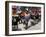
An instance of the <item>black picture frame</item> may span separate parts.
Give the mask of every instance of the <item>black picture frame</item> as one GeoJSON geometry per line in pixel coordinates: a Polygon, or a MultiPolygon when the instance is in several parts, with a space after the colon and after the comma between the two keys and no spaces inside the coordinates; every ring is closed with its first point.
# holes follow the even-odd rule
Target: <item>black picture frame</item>
{"type": "Polygon", "coordinates": [[[41,3],[33,2],[22,2],[18,1],[20,2],[16,1],[5,1],[5,35],[8,36],[14,36],[18,35],[16,36],[21,35],[27,35],[38,34],[45,34],[45,3],[41,3]],[[9,34],[9,3],[22,3],[33,4],[39,4],[44,5],[44,29],[42,33],[32,33],[20,34],[9,34]]]}

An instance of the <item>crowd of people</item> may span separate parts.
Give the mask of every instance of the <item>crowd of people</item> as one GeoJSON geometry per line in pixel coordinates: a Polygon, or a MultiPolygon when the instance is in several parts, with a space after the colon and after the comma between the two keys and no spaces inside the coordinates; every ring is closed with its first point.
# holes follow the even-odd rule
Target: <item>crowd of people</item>
{"type": "Polygon", "coordinates": [[[22,7],[24,6],[20,7],[22,6],[18,7],[14,6],[12,8],[12,22],[13,30],[12,28],[13,31],[20,30],[22,29],[19,29],[18,25],[23,23],[24,26],[25,24],[25,27],[24,27],[26,31],[30,26],[32,26],[38,23],[41,19],[41,8],[39,7],[22,7]],[[20,24],[18,24],[18,23],[19,23],[20,24]],[[29,24],[30,24],[30,25],[29,26],[29,24]]]}

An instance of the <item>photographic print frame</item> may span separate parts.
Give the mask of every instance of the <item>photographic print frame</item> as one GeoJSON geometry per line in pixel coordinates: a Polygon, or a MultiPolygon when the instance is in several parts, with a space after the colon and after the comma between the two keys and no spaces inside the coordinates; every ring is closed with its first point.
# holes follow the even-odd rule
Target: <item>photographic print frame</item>
{"type": "MultiPolygon", "coordinates": [[[[45,33],[45,4],[44,3],[35,3],[35,2],[17,2],[17,1],[7,1],[5,2],[5,35],[9,36],[10,34],[12,36],[14,35],[15,36],[15,35],[31,35],[31,34],[44,34],[45,33]],[[40,16],[44,17],[44,18],[42,18],[43,20],[42,21],[44,22],[42,24],[43,25],[43,29],[42,29],[43,31],[40,32],[39,31],[37,32],[37,31],[35,31],[36,33],[34,33],[34,31],[33,32],[32,31],[27,31],[27,32],[26,31],[15,31],[11,33],[12,30],[11,30],[12,25],[10,25],[12,20],[10,19],[11,20],[9,24],[9,16],[11,18],[10,12],[11,12],[12,7],[11,6],[14,6],[15,7],[17,5],[17,6],[31,6],[32,7],[33,6],[33,7],[38,7],[39,6],[40,7],[43,6],[43,11],[42,10],[41,11],[44,12],[43,15],[40,16]],[[17,4],[17,3],[19,3],[17,4]],[[38,6],[37,5],[38,4],[38,6]],[[11,3],[11,4],[10,4],[11,3]],[[14,5],[15,5],[15,6],[14,5]],[[40,5],[40,6],[39,5],[40,5]],[[18,33],[17,33],[18,32],[18,33]],[[14,33],[14,34],[13,34],[14,33]]],[[[30,8],[30,7],[29,7],[30,8]]]]}

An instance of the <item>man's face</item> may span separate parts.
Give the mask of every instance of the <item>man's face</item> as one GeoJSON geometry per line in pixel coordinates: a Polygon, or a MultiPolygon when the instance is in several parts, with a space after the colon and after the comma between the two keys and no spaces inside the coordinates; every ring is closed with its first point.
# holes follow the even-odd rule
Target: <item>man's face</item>
{"type": "Polygon", "coordinates": [[[28,15],[27,11],[25,11],[21,13],[21,16],[28,16],[28,15]]]}
{"type": "Polygon", "coordinates": [[[25,16],[25,12],[23,12],[22,11],[21,16],[25,16]]]}
{"type": "Polygon", "coordinates": [[[12,8],[12,15],[16,15],[16,8],[12,8]]]}

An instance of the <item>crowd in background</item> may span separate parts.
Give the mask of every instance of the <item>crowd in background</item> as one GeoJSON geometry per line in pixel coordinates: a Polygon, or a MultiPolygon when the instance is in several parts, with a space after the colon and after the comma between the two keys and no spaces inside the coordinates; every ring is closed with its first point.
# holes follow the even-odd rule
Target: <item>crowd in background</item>
{"type": "Polygon", "coordinates": [[[18,30],[18,21],[20,25],[22,22],[24,26],[25,24],[25,29],[29,28],[28,27],[28,22],[31,21],[31,25],[34,25],[38,23],[41,19],[41,7],[32,7],[20,6],[12,6],[12,20],[13,30],[18,30]],[[32,20],[33,20],[33,21],[32,22],[32,20]]]}

